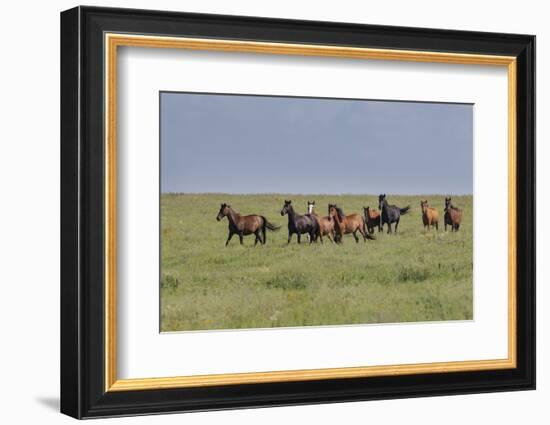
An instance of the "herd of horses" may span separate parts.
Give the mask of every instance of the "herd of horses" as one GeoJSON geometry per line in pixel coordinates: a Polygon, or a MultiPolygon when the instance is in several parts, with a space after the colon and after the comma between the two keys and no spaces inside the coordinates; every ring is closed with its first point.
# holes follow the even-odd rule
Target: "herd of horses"
{"type": "MultiPolygon", "coordinates": [[[[323,238],[327,237],[332,243],[342,243],[344,234],[352,234],[356,242],[360,242],[358,234],[365,240],[374,240],[373,232],[376,227],[380,233],[387,224],[387,233],[397,232],[401,216],[409,213],[410,205],[403,208],[389,204],[386,198],[386,194],[380,194],[379,199],[379,210],[363,207],[363,215],[355,213],[347,214],[338,205],[329,203],[326,217],[318,215],[315,209],[315,201],[307,201],[307,213],[302,215],[295,211],[291,200],[285,200],[280,215],[288,217],[288,243],[292,241],[292,236],[296,234],[297,243],[301,243],[302,235],[306,235],[310,244],[318,240],[323,244],[323,238]]],[[[255,234],[255,240],[254,245],[266,243],[267,230],[276,231],[281,228],[268,221],[266,217],[261,215],[241,215],[226,203],[222,203],[216,219],[220,221],[227,216],[229,233],[225,245],[227,246],[234,235],[238,236],[242,246],[244,236],[255,234]]],[[[447,225],[451,226],[451,231],[458,231],[462,220],[463,211],[453,205],[450,197],[445,197],[444,219],[445,231],[447,231],[447,225]]],[[[424,227],[429,230],[433,227],[439,230],[439,214],[436,208],[430,207],[426,199],[420,202],[424,227]]]]}

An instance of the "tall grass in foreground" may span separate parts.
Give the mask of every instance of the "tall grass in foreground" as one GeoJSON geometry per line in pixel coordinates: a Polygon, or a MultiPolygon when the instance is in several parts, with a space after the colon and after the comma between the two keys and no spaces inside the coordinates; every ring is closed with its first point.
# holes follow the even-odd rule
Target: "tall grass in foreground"
{"type": "Polygon", "coordinates": [[[298,213],[305,213],[307,200],[316,200],[318,214],[326,215],[328,202],[336,202],[348,213],[362,213],[362,206],[378,207],[377,197],[370,195],[312,195],[304,196],[277,194],[256,195],[196,194],[161,194],[161,331],[279,327],[472,319],[473,301],[472,196],[453,196],[453,203],[464,210],[463,222],[458,233],[444,232],[443,217],[444,196],[388,196],[389,203],[401,206],[411,205],[411,211],[401,219],[397,236],[375,232],[376,240],[356,244],[351,235],[345,235],[343,245],[338,246],[325,239],[325,244],[297,244],[294,236],[292,244],[287,245],[287,217],[281,217],[279,213],[285,199],[291,199],[298,213]],[[227,218],[218,223],[215,218],[221,202],[228,202],[239,214],[264,214],[271,222],[281,225],[279,232],[268,232],[266,245],[253,248],[254,236],[245,237],[244,247],[239,245],[238,237],[234,236],[228,247],[224,247],[227,236],[227,218]],[[423,229],[419,202],[422,197],[440,212],[440,229],[428,232],[423,229]]]}

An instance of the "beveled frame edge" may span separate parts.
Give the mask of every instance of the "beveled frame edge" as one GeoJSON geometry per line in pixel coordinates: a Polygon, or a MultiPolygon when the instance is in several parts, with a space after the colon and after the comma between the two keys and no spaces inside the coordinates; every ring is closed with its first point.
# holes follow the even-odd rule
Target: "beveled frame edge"
{"type": "Polygon", "coordinates": [[[517,250],[517,192],[516,159],[517,139],[516,128],[517,86],[516,58],[512,56],[388,49],[382,49],[232,40],[111,33],[105,33],[105,152],[106,156],[105,205],[105,392],[111,392],[264,383],[404,375],[427,373],[442,373],[510,369],[517,367],[517,324],[516,320],[517,250]],[[164,378],[116,379],[116,168],[116,120],[117,50],[120,46],[242,52],[272,54],[336,57],[366,59],[481,65],[506,66],[508,75],[508,228],[508,357],[504,359],[356,367],[202,375],[168,377],[164,378]]]}

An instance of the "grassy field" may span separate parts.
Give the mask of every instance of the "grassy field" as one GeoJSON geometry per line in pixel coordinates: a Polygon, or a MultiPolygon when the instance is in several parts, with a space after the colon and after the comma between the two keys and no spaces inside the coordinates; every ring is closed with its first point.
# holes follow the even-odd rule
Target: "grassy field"
{"type": "Polygon", "coordinates": [[[327,204],[336,202],[347,213],[362,212],[362,206],[378,207],[377,197],[372,195],[313,195],[305,196],[289,195],[163,194],[161,200],[161,331],[279,327],[472,319],[473,299],[472,270],[472,196],[453,196],[453,203],[465,211],[460,231],[456,233],[443,232],[443,196],[388,196],[388,201],[401,207],[411,205],[411,211],[401,219],[397,236],[375,232],[376,240],[356,243],[351,235],[345,235],[343,245],[336,245],[325,239],[324,245],[303,243],[299,246],[294,235],[292,244],[287,245],[287,217],[280,217],[284,199],[291,199],[298,213],[305,213],[307,200],[315,200],[319,214],[326,215],[327,204]],[[246,237],[244,246],[240,246],[237,236],[233,237],[228,247],[224,247],[228,232],[227,218],[218,223],[215,218],[222,202],[227,202],[241,214],[261,214],[282,228],[277,232],[267,232],[267,245],[253,247],[254,235],[246,237]],[[419,201],[426,198],[440,213],[440,229],[428,232],[423,229],[419,201]]]}

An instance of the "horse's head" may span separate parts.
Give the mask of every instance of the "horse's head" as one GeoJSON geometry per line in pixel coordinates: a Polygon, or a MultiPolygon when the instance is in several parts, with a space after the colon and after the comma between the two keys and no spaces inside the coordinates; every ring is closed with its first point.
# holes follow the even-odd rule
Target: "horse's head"
{"type": "Polygon", "coordinates": [[[284,203],[284,205],[281,211],[281,216],[285,216],[284,215],[289,213],[289,212],[292,208],[291,204],[291,200],[285,200],[284,203]]]}
{"type": "Polygon", "coordinates": [[[423,214],[424,212],[425,214],[428,208],[428,202],[427,200],[423,201],[421,199],[420,204],[423,214]]]}
{"type": "Polygon", "coordinates": [[[308,214],[313,214],[313,213],[315,206],[315,201],[308,201],[307,204],[307,208],[308,214]]]}
{"type": "Polygon", "coordinates": [[[218,221],[219,221],[229,214],[230,205],[226,204],[227,203],[222,203],[218,214],[216,218],[217,220],[218,221]]]}
{"type": "Polygon", "coordinates": [[[445,210],[449,209],[452,206],[451,201],[451,197],[446,197],[445,200],[445,210]]]}
{"type": "Polygon", "coordinates": [[[336,204],[329,204],[328,207],[328,215],[334,218],[336,217],[340,218],[339,209],[336,204]]]}
{"type": "Polygon", "coordinates": [[[381,210],[383,206],[386,202],[386,194],[380,194],[379,197],[379,209],[381,210]]]}
{"type": "Polygon", "coordinates": [[[366,206],[368,207],[363,207],[363,210],[365,217],[368,217],[370,212],[370,206],[366,206]]]}

